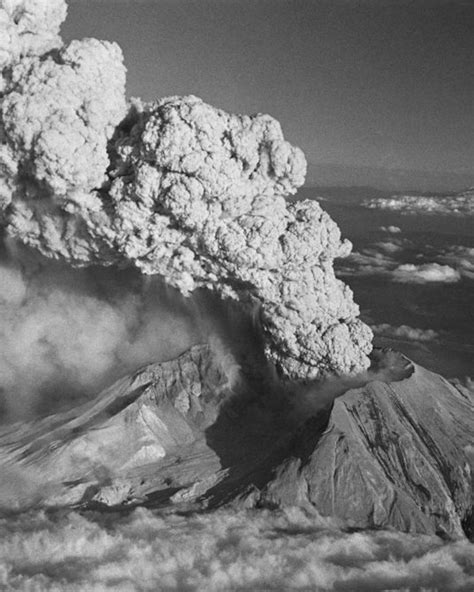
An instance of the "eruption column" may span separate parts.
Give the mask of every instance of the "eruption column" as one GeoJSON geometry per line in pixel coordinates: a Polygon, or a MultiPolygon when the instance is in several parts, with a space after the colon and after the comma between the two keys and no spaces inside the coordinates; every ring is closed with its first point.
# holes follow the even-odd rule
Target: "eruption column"
{"type": "Polygon", "coordinates": [[[201,286],[259,309],[267,355],[287,378],[312,379],[328,373],[357,372],[368,366],[372,333],[357,317],[359,312],[349,288],[334,277],[333,259],[349,254],[351,243],[342,240],[337,226],[315,200],[288,204],[285,198],[295,193],[305,180],[306,164],[303,153],[284,140],[279,123],[268,115],[243,116],[229,114],[209,106],[194,96],[169,98],[146,104],[137,100],[125,105],[125,71],[117,44],[88,39],[61,46],[56,32],[66,11],[62,1],[0,0],[0,37],[10,40],[0,48],[3,70],[0,121],[0,218],[9,234],[50,257],[64,259],[77,267],[91,264],[136,266],[145,274],[157,274],[186,295],[201,286]]]}

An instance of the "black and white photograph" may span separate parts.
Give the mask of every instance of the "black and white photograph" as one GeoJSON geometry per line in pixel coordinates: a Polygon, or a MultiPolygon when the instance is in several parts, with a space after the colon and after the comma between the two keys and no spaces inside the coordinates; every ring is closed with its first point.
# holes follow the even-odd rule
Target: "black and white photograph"
{"type": "Polygon", "coordinates": [[[0,590],[8,592],[289,592],[473,592],[474,577],[474,0],[0,0],[0,590]]]}

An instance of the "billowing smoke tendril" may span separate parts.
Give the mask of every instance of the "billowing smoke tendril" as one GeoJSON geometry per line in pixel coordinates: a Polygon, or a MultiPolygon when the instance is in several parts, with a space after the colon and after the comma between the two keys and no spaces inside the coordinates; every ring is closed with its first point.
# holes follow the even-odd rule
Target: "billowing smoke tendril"
{"type": "Polygon", "coordinates": [[[372,333],[357,317],[359,312],[349,288],[334,276],[332,260],[350,253],[350,243],[341,239],[338,227],[314,200],[288,205],[285,198],[303,184],[306,168],[304,154],[284,140],[279,123],[268,115],[245,116],[231,115],[210,106],[195,97],[174,97],[146,104],[134,100],[130,106],[125,101],[125,70],[117,44],[90,39],[62,45],[57,32],[66,12],[64,0],[0,0],[0,64],[3,68],[0,122],[0,217],[9,235],[53,258],[65,260],[78,267],[92,264],[134,266],[146,274],[156,274],[186,295],[201,286],[259,309],[267,354],[285,376],[298,379],[315,378],[323,374],[357,372],[368,366],[372,333]]]}
{"type": "Polygon", "coordinates": [[[117,271],[113,269],[93,268],[77,270],[22,252],[19,253],[0,252],[0,423],[26,419],[83,402],[119,377],[153,361],[170,359],[179,355],[193,344],[212,337],[218,330],[216,324],[210,326],[203,307],[187,301],[155,279],[147,280],[132,270],[117,271]]]}

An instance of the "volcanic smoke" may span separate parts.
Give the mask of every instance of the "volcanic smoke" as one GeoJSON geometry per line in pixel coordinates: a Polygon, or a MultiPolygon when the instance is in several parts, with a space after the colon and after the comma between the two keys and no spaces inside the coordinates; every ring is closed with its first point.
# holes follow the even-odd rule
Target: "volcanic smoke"
{"type": "Polygon", "coordinates": [[[314,200],[288,204],[285,200],[305,182],[306,162],[302,151],[285,141],[279,123],[268,115],[232,115],[211,106],[193,96],[168,98],[149,103],[125,99],[125,69],[120,48],[114,43],[89,39],[62,44],[58,31],[66,15],[65,0],[5,0],[0,3],[0,64],[3,76],[0,91],[0,222],[9,236],[50,258],[66,261],[76,267],[96,265],[138,268],[145,275],[158,276],[186,296],[201,287],[240,302],[247,308],[258,309],[267,357],[285,377],[304,381],[330,374],[356,373],[368,367],[372,333],[358,318],[359,310],[348,287],[335,277],[332,260],[350,253],[351,243],[342,239],[338,227],[314,200]]]}

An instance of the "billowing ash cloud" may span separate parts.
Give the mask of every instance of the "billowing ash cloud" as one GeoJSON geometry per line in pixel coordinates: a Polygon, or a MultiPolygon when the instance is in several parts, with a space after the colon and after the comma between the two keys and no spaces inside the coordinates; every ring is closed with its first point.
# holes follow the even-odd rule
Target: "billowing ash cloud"
{"type": "Polygon", "coordinates": [[[19,61],[22,56],[43,54],[52,49],[58,47],[62,44],[59,34],[60,27],[66,16],[66,6],[64,0],[3,0],[0,4],[0,30],[2,34],[0,38],[0,69],[19,61]]]}
{"type": "Polygon", "coordinates": [[[146,281],[134,272],[100,274],[97,269],[73,270],[63,265],[45,265],[43,258],[21,259],[2,254],[0,261],[0,393],[1,400],[0,421],[13,421],[32,417],[81,402],[120,376],[152,361],[171,359],[202,339],[214,339],[219,333],[218,323],[226,319],[216,312],[216,321],[211,327],[204,306],[180,298],[176,291],[167,289],[157,280],[146,281]]]}
{"type": "Polygon", "coordinates": [[[210,345],[214,357],[224,370],[232,385],[241,379],[240,364],[264,364],[261,339],[253,318],[245,313],[232,301],[222,301],[212,292],[202,290],[187,298],[155,276],[142,275],[138,270],[95,267],[75,269],[63,262],[52,261],[7,240],[6,248],[0,248],[0,425],[28,419],[70,408],[88,400],[113,382],[147,364],[174,359],[194,345],[205,342],[210,345]]]}
{"type": "Polygon", "coordinates": [[[359,312],[349,288],[334,276],[332,261],[349,253],[351,244],[342,240],[337,226],[314,200],[287,205],[285,198],[303,184],[307,164],[301,151],[284,140],[279,124],[268,115],[245,116],[231,115],[210,106],[195,97],[174,97],[147,104],[136,101],[128,108],[124,99],[125,71],[117,44],[88,39],[60,47],[57,35],[58,26],[65,13],[64,2],[0,0],[0,33],[12,40],[4,46],[0,130],[0,218],[10,235],[50,257],[66,260],[78,267],[92,264],[134,266],[146,274],[157,274],[186,295],[201,286],[218,292],[222,297],[236,299],[259,310],[268,356],[287,377],[307,379],[329,372],[356,372],[368,366],[372,333],[357,317],[359,312]]]}

